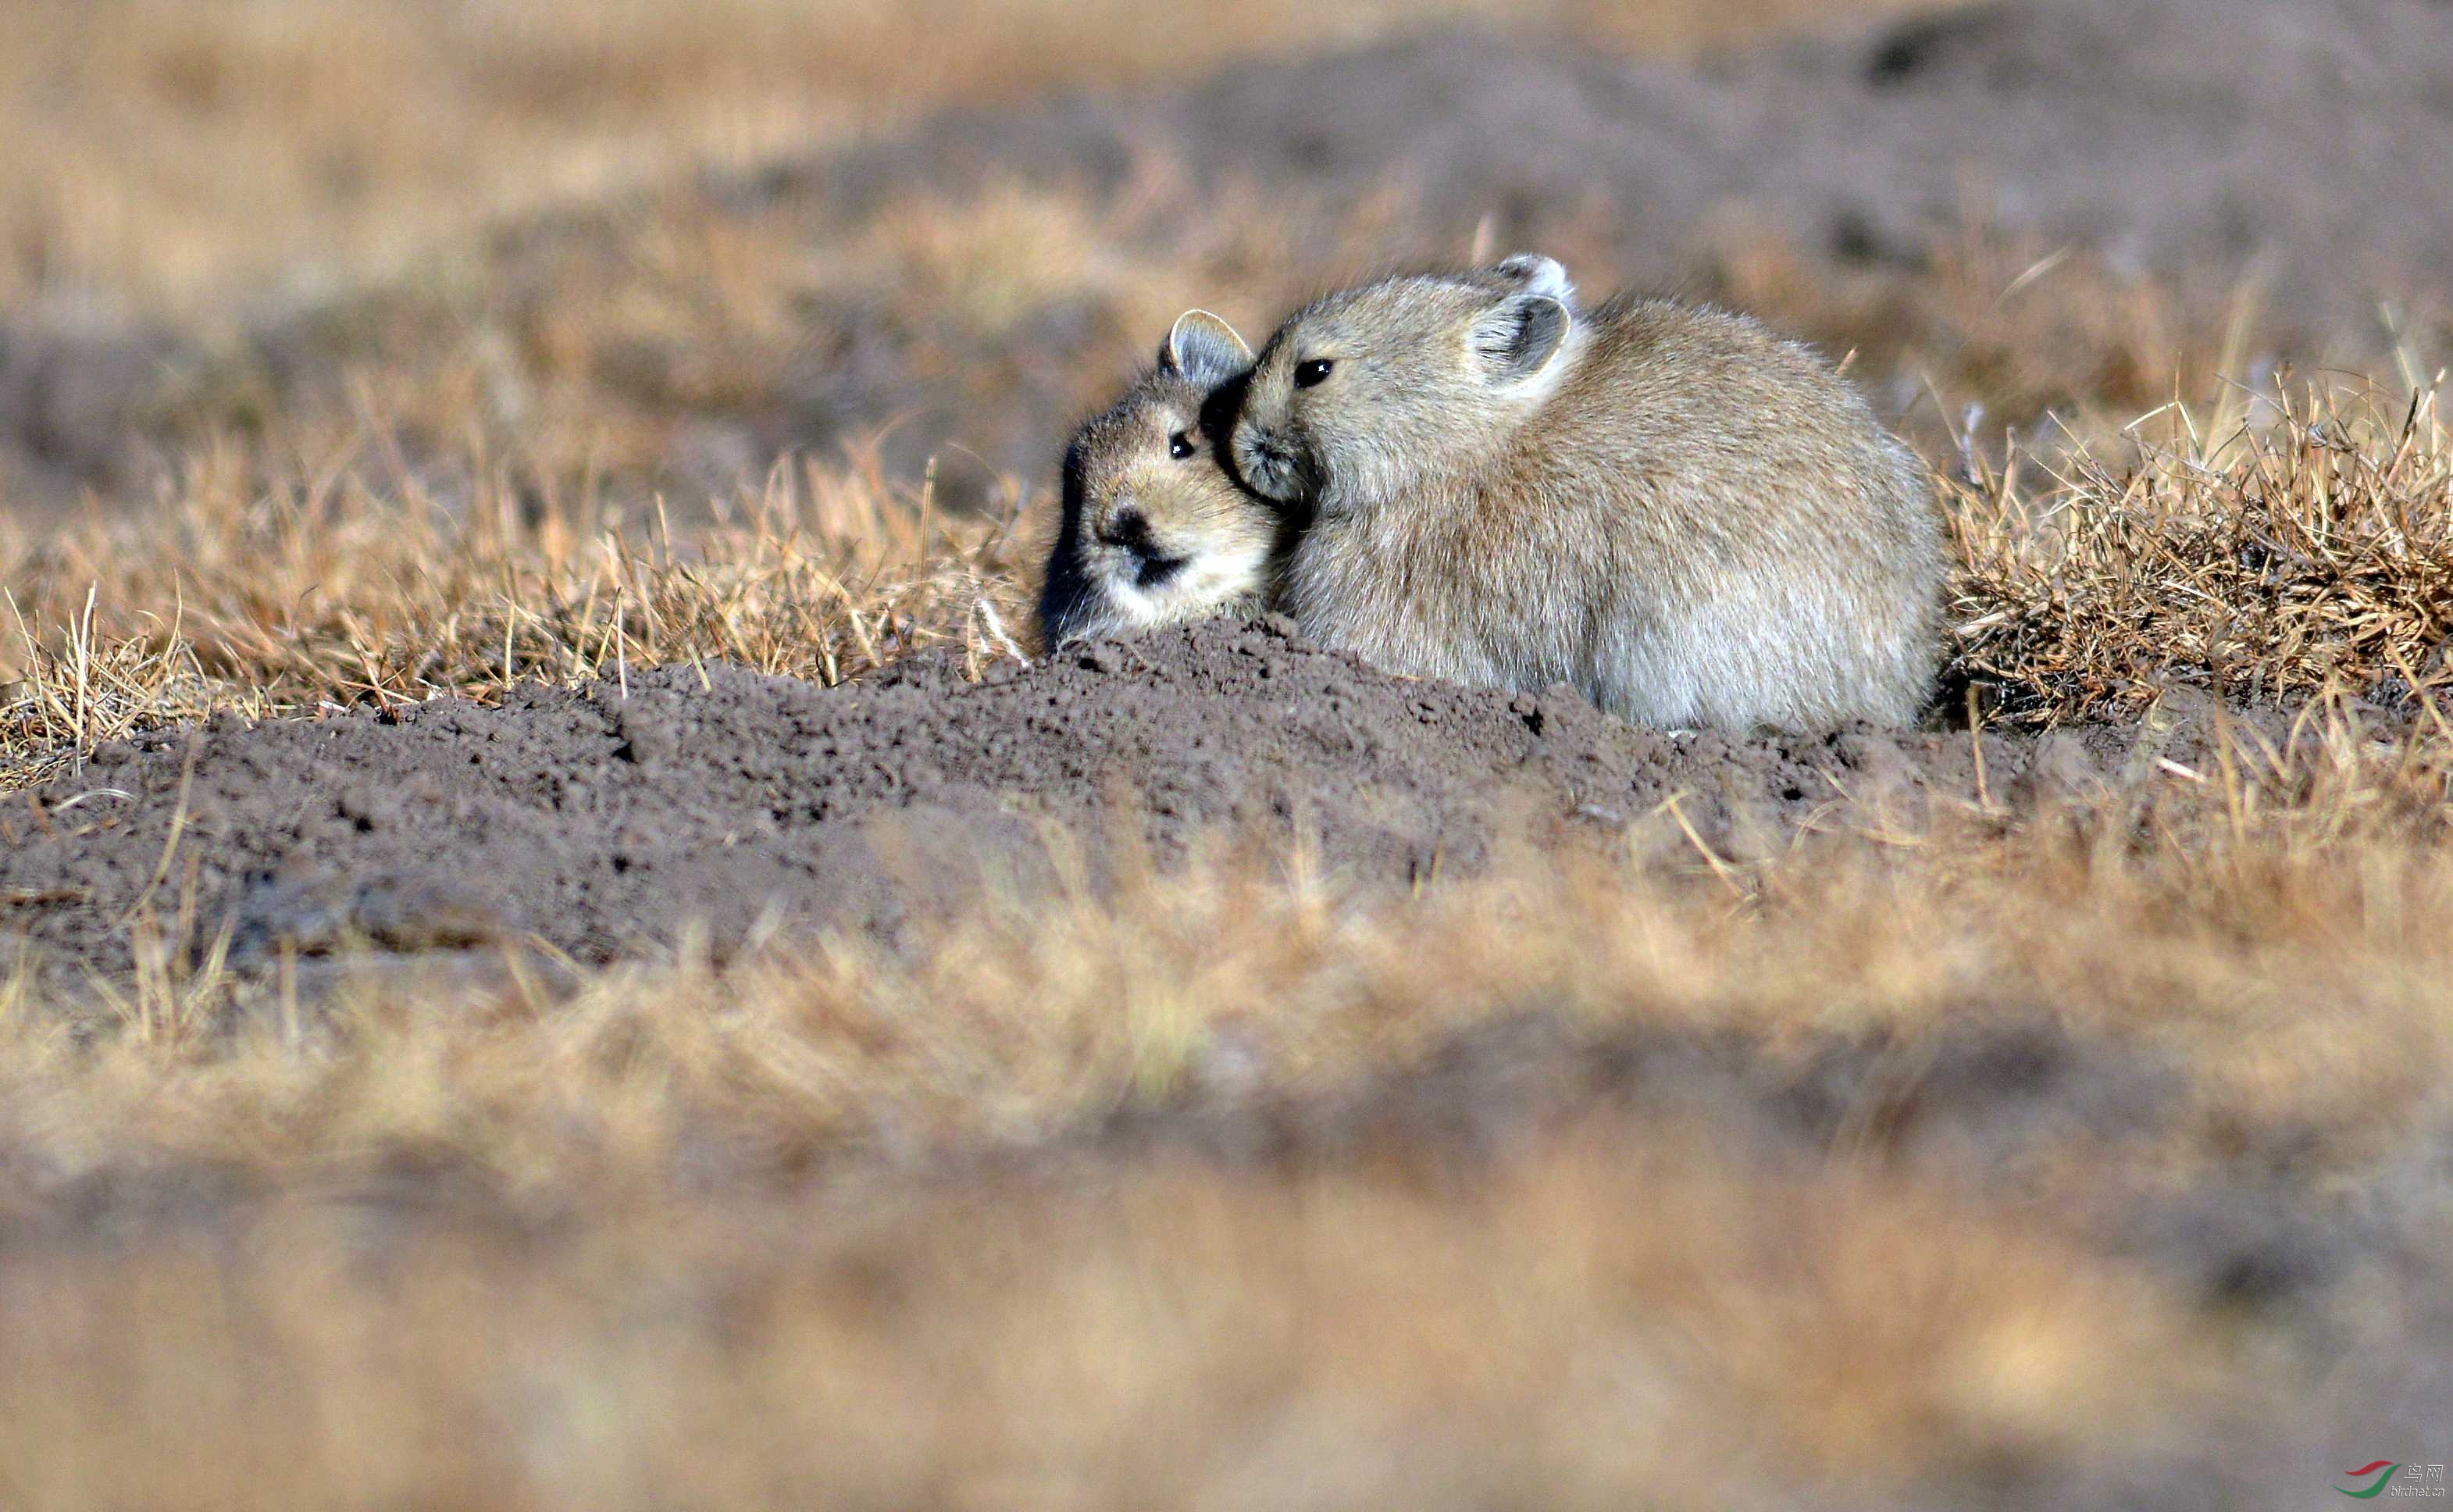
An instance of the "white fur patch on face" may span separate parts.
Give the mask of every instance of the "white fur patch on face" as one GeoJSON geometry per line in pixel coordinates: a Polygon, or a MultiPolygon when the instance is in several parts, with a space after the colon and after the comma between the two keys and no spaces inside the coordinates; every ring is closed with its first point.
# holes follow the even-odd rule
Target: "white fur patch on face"
{"type": "Polygon", "coordinates": [[[1138,561],[1128,553],[1114,553],[1103,559],[1098,568],[1099,586],[1108,610],[1107,621],[1118,629],[1146,628],[1205,617],[1259,587],[1267,561],[1267,548],[1255,547],[1224,551],[1207,551],[1193,557],[1177,575],[1156,587],[1145,587],[1138,582],[1138,561]]]}
{"type": "Polygon", "coordinates": [[[1232,551],[1209,552],[1195,560],[1169,587],[1173,588],[1180,611],[1207,612],[1259,587],[1267,556],[1267,548],[1255,547],[1232,551]]]}
{"type": "Polygon", "coordinates": [[[1156,597],[1138,587],[1127,572],[1114,572],[1107,577],[1105,587],[1112,623],[1126,628],[1147,627],[1161,622],[1156,597]]]}

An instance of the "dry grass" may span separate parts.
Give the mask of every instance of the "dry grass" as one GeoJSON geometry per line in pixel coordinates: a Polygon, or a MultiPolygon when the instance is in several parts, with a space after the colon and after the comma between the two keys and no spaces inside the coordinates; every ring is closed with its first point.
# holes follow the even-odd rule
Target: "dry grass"
{"type": "Polygon", "coordinates": [[[48,759],[165,719],[196,719],[226,709],[250,718],[457,693],[495,699],[509,682],[618,680],[634,667],[716,659],[832,685],[915,650],[956,646],[972,660],[1016,653],[1029,625],[1013,559],[1014,495],[999,518],[949,517],[932,507],[926,489],[894,490],[870,472],[785,475],[678,546],[657,517],[621,519],[585,501],[566,509],[497,482],[457,510],[414,487],[386,497],[346,468],[271,494],[251,494],[234,459],[199,467],[174,507],[148,515],[91,513],[30,553],[5,587],[13,615],[0,675],[14,696],[0,715],[0,773],[31,776],[48,759]]]}
{"type": "MultiPolygon", "coordinates": [[[[801,197],[743,210],[692,185],[672,186],[624,207],[321,308],[278,338],[309,381],[276,376],[260,348],[227,345],[167,386],[160,406],[169,428],[195,445],[234,434],[275,451],[327,452],[380,428],[419,459],[452,458],[475,441],[489,463],[566,492],[599,480],[629,498],[662,487],[685,507],[737,481],[731,474],[787,444],[839,463],[843,447],[927,412],[962,414],[979,445],[1020,444],[1053,460],[1062,428],[1103,406],[1195,290],[1256,324],[1301,290],[1284,213],[1257,214],[1258,192],[1198,193],[1175,167],[1153,157],[1126,191],[1106,200],[1081,186],[992,185],[975,196],[911,191],[865,220],[846,222],[801,197]],[[1033,330],[1080,327],[1057,351],[1033,330]]],[[[1386,215],[1308,221],[1317,253],[1361,264],[1386,233],[1386,215]]]]}
{"type": "Polygon", "coordinates": [[[596,1178],[651,1187],[710,1170],[794,1171],[854,1155],[1032,1149],[1128,1110],[1262,1088],[1296,1098],[1368,1082],[1456,1035],[1535,1008],[1585,1032],[1731,1033],[1772,1049],[1824,1039],[1940,1035],[2049,1014],[2070,1029],[2166,1044],[2196,1080],[2196,1118],[2174,1152],[2206,1159],[2213,1130],[2289,1125],[2323,1136],[2311,1158],[2364,1159],[2441,1096],[2453,925],[2452,754],[2444,741],[2382,742],[2336,717],[2277,753],[2244,734],[2224,748],[2210,783],[2173,774],[2011,822],[2000,809],[1947,812],[1917,824],[1872,807],[1841,811],[1795,846],[1745,865],[1704,865],[1666,819],[1633,835],[1623,857],[1577,862],[1529,853],[1398,905],[1285,854],[1215,855],[1180,872],[1127,867],[1120,885],[1002,898],[889,950],[863,940],[784,941],[758,958],[715,969],[685,941],[668,958],[568,977],[479,971],[470,983],[343,962],[327,1005],[299,1006],[278,980],[232,979],[206,961],[122,989],[127,1032],[86,1044],[56,1032],[81,1016],[24,975],[7,992],[5,1073],[12,1130],[46,1184],[120,1166],[372,1176],[398,1159],[429,1160],[557,1204],[596,1178]]]}
{"type": "Polygon", "coordinates": [[[366,1274],[349,1219],[329,1209],[277,1207],[251,1219],[233,1244],[67,1264],[29,1259],[0,1285],[21,1326],[0,1343],[10,1489],[24,1506],[442,1505],[466,1508],[829,1506],[1482,1506],[1539,1485],[1544,1505],[1595,1508],[1708,1497],[1734,1473],[1884,1498],[1929,1476],[1979,1485],[2010,1479],[2077,1442],[2127,1460],[2172,1452],[2211,1420],[2217,1340],[2180,1323],[2152,1280],[2073,1250],[2012,1217],[1881,1181],[1765,1179],[1669,1142],[1630,1164],[1619,1131],[1598,1130],[1461,1195],[1377,1172],[1223,1175],[1162,1162],[1085,1188],[1028,1182],[913,1201],[881,1197],[857,1217],[825,1209],[622,1209],[579,1243],[437,1228],[390,1246],[380,1280],[366,1274]],[[108,1297],[160,1322],[134,1339],[96,1303],[108,1297]]]}
{"type": "Polygon", "coordinates": [[[2084,449],[2052,466],[2048,486],[2031,490],[2020,476],[2037,466],[2022,456],[1958,492],[1958,529],[1967,569],[1959,603],[1964,670],[1995,687],[2001,715],[2026,723],[2130,715],[2175,686],[2202,687],[2232,700],[2286,704],[2337,688],[2400,705],[2453,685],[2453,451],[2431,392],[2281,387],[2271,397],[2239,391],[2204,417],[2178,407],[2143,419],[2144,459],[2123,469],[2084,449]]]}

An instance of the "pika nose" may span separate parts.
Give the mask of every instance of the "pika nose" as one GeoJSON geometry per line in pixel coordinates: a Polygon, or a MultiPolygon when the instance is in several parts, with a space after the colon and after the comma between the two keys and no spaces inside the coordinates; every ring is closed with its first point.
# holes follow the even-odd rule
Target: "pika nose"
{"type": "Polygon", "coordinates": [[[1103,543],[1138,549],[1147,542],[1148,535],[1147,520],[1136,506],[1125,505],[1111,510],[1096,533],[1103,543]]]}

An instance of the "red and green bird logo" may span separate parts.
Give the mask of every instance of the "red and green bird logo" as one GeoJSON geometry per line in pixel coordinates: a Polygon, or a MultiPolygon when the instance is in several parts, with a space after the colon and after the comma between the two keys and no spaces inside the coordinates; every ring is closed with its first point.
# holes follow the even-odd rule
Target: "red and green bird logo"
{"type": "Polygon", "coordinates": [[[2376,1477],[2373,1482],[2360,1489],[2336,1488],[2340,1494],[2356,1499],[2371,1499],[2380,1497],[2401,1464],[2381,1460],[2345,1473],[2347,1478],[2356,1481],[2372,1475],[2376,1477]]]}

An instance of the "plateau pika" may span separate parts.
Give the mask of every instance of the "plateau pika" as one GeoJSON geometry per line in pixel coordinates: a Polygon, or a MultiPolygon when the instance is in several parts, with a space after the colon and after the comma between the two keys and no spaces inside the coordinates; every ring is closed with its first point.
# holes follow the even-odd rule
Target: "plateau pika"
{"type": "Polygon", "coordinates": [[[1826,728],[1850,720],[1909,724],[1927,701],[1940,656],[1944,532],[1926,468],[1822,359],[1745,316],[1625,295],[1586,313],[1557,261],[1521,255],[1477,272],[1395,277],[1329,296],[1296,313],[1273,335],[1251,372],[1230,446],[1236,468],[1259,493],[1315,511],[1284,569],[1284,604],[1311,637],[1402,672],[1525,690],[1565,682],[1619,716],[1665,726],[1826,728]]]}
{"type": "Polygon", "coordinates": [[[1086,424],[1067,446],[1063,473],[1063,515],[1039,602],[1039,624],[1046,646],[1220,614],[1257,614],[1270,606],[1286,536],[1279,509],[1243,490],[1218,454],[1230,394],[1252,360],[1249,348],[1224,320],[1195,309],[1176,320],[1153,367],[1109,409],[1086,424]]]}

